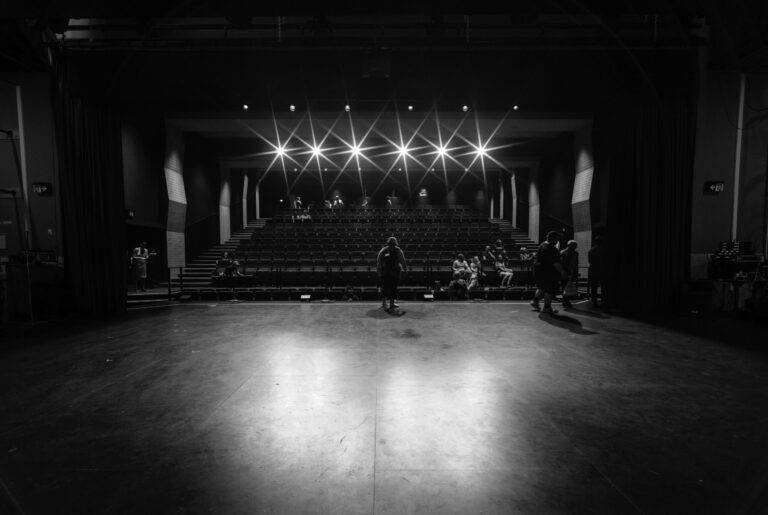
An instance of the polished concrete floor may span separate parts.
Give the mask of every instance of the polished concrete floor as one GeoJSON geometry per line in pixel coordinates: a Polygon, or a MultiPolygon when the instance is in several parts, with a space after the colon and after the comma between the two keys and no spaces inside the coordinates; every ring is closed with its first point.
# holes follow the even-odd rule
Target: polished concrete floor
{"type": "Polygon", "coordinates": [[[393,318],[369,303],[303,304],[188,304],[151,310],[116,321],[44,332],[0,345],[0,513],[430,514],[669,513],[768,513],[768,359],[759,350],[684,332],[589,310],[584,303],[558,317],[536,314],[523,303],[405,303],[406,315],[393,318]]]}

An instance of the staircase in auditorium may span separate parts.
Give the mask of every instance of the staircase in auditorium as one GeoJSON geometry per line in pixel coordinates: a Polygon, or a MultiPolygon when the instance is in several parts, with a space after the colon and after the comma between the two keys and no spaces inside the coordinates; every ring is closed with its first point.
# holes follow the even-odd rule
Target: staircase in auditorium
{"type": "MultiPolygon", "coordinates": [[[[229,290],[231,299],[237,297],[238,290],[246,298],[254,298],[255,290],[344,290],[350,287],[375,294],[377,284],[376,269],[376,255],[389,235],[395,235],[406,253],[410,271],[401,283],[407,288],[431,289],[439,282],[444,288],[451,279],[451,264],[458,252],[468,257],[482,254],[484,247],[500,239],[507,250],[511,267],[517,270],[515,282],[520,286],[530,284],[528,265],[519,261],[519,248],[535,245],[527,235],[504,220],[487,218],[482,212],[461,206],[447,208],[322,210],[307,216],[292,212],[279,212],[270,221],[260,220],[252,222],[225,244],[213,246],[184,269],[184,291],[198,297],[221,298],[221,290],[229,290]],[[235,252],[240,266],[240,277],[222,277],[217,262],[224,251],[235,252]]],[[[493,287],[499,285],[495,272],[486,267],[486,286],[493,287]]],[[[278,298],[271,294],[265,294],[265,298],[278,298]]]]}
{"type": "MultiPolygon", "coordinates": [[[[208,250],[204,252],[185,267],[183,271],[183,282],[184,288],[191,288],[211,286],[214,275],[217,270],[217,263],[225,251],[238,254],[238,250],[243,242],[251,241],[254,237],[254,233],[259,230],[264,228],[268,220],[266,219],[257,219],[249,222],[244,228],[233,233],[227,243],[215,245],[208,250]]],[[[176,287],[180,283],[179,278],[174,278],[173,283],[176,287]]]]}

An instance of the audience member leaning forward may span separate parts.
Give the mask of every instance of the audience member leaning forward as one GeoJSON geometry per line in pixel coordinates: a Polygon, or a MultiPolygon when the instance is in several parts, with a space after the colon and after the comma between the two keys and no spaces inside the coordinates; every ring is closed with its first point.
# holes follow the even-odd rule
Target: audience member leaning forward
{"type": "Polygon", "coordinates": [[[567,279],[567,274],[560,261],[560,254],[555,245],[558,241],[561,234],[555,231],[550,231],[546,236],[546,240],[539,245],[534,265],[534,273],[537,289],[534,298],[530,304],[535,311],[542,311],[539,302],[543,297],[544,301],[543,312],[549,314],[555,314],[556,312],[551,305],[553,298],[557,294],[561,280],[567,279]]]}

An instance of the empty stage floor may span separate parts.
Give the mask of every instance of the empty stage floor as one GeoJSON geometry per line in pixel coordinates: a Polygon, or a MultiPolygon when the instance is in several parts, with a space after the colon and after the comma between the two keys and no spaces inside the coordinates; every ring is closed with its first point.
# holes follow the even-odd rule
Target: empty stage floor
{"type": "Polygon", "coordinates": [[[398,319],[380,311],[375,303],[297,304],[195,304],[145,312],[116,321],[34,337],[0,347],[0,513],[306,513],[351,514],[762,513],[768,505],[768,361],[765,354],[649,324],[591,311],[584,304],[555,318],[531,312],[527,303],[402,303],[407,313],[398,319]]]}

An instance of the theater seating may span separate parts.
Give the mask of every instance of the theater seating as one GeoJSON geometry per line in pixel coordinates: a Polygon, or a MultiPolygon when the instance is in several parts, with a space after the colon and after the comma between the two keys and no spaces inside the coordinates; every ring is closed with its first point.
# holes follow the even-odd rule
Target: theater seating
{"type": "MultiPolygon", "coordinates": [[[[219,288],[232,288],[236,298],[256,298],[257,294],[234,289],[261,287],[325,289],[326,294],[336,288],[377,286],[376,257],[389,236],[395,236],[405,253],[409,270],[402,280],[403,287],[433,288],[438,281],[444,287],[451,279],[451,264],[457,253],[463,253],[467,259],[482,253],[484,247],[501,239],[516,270],[517,285],[525,285],[530,281],[526,265],[517,260],[519,245],[531,245],[524,235],[504,232],[479,211],[462,206],[443,208],[389,209],[353,209],[312,211],[309,218],[302,218],[292,211],[279,212],[249,239],[240,242],[236,251],[244,277],[214,278],[213,285],[219,288]]],[[[486,270],[486,285],[496,286],[499,282],[494,271],[486,270]]]]}

